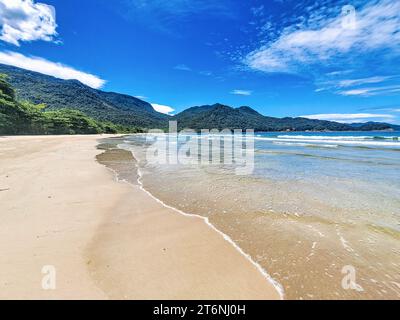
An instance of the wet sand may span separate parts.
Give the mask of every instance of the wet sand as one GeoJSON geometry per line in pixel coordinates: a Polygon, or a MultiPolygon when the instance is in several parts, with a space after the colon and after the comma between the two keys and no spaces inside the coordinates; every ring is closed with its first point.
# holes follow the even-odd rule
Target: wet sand
{"type": "MultiPolygon", "coordinates": [[[[124,139],[120,146],[132,152],[139,161],[142,183],[153,195],[167,204],[185,212],[206,217],[219,230],[230,236],[235,242],[284,287],[286,299],[396,299],[400,297],[399,274],[400,258],[397,226],[398,197],[391,198],[390,194],[396,194],[396,189],[386,193],[384,198],[377,190],[386,190],[375,183],[372,194],[354,186],[364,186],[356,178],[335,180],[329,177],[319,176],[320,181],[311,181],[297,172],[298,180],[287,179],[283,176],[279,179],[261,175],[237,176],[232,168],[225,165],[214,165],[150,163],[146,162],[148,139],[136,136],[124,139]],[[351,277],[357,286],[351,288],[346,281],[351,277]]],[[[304,159],[284,158],[278,162],[283,173],[289,174],[288,162],[296,161],[299,166],[304,165],[304,159]]],[[[266,158],[255,158],[256,168],[268,167],[276,160],[276,155],[266,158]]],[[[318,174],[318,169],[306,169],[307,175],[318,174]]],[[[340,166],[339,159],[333,162],[340,166]]],[[[374,166],[369,170],[379,170],[374,166]]],[[[332,150],[333,156],[338,151],[332,150]]]]}

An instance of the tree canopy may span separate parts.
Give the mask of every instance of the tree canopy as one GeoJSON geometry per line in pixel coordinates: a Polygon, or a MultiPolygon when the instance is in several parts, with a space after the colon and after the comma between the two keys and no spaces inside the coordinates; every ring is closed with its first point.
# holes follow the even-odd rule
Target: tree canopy
{"type": "Polygon", "coordinates": [[[45,110],[45,104],[35,104],[25,101],[17,101],[14,88],[9,84],[5,75],[0,74],[0,134],[5,135],[13,135],[70,134],[89,134],[112,133],[130,133],[142,131],[139,128],[129,127],[114,124],[110,122],[101,122],[89,117],[80,111],[71,109],[45,110]]]}

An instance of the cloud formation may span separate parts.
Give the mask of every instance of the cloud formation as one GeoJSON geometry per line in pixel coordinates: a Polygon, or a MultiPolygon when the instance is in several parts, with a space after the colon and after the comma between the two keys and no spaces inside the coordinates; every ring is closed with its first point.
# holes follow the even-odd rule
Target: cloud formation
{"type": "Polygon", "coordinates": [[[184,71],[192,71],[192,69],[184,64],[178,64],[180,65],[176,65],[174,68],[175,70],[184,71]]]}
{"type": "Polygon", "coordinates": [[[57,34],[56,13],[54,7],[43,3],[36,3],[32,0],[0,0],[0,28],[1,26],[0,40],[14,45],[19,46],[21,41],[33,41],[38,40],[49,41],[53,41],[57,34]]]}
{"type": "Polygon", "coordinates": [[[21,54],[14,52],[6,51],[4,52],[0,52],[0,63],[17,67],[37,72],[58,78],[66,80],[76,79],[84,84],[96,89],[100,88],[104,85],[106,81],[92,74],[86,73],[60,63],[55,63],[39,57],[28,57],[21,54]]]}
{"type": "Polygon", "coordinates": [[[136,98],[142,100],[146,100],[148,97],[141,95],[135,95],[137,96],[133,96],[136,98]]]}
{"type": "Polygon", "coordinates": [[[387,94],[399,93],[400,91],[400,85],[389,85],[391,86],[371,87],[353,89],[349,90],[339,91],[339,95],[340,94],[344,96],[364,96],[364,97],[380,95],[387,94]]]}
{"type": "Polygon", "coordinates": [[[308,115],[300,116],[303,118],[333,121],[343,123],[357,123],[362,122],[375,121],[392,122],[395,118],[395,116],[387,114],[381,114],[361,113],[354,114],[322,114],[308,115]]]}
{"type": "Polygon", "coordinates": [[[328,17],[322,11],[314,14],[313,19],[285,28],[277,38],[247,55],[244,62],[252,69],[267,72],[298,72],[309,65],[319,64],[324,66],[337,63],[342,66],[348,58],[353,58],[377,50],[385,50],[391,54],[400,54],[400,2],[388,0],[371,0],[357,11],[353,23],[349,22],[346,17],[339,15],[328,17]]]}
{"type": "Polygon", "coordinates": [[[236,89],[232,91],[231,94],[245,96],[250,96],[252,93],[252,91],[248,90],[244,90],[236,89]]]}
{"type": "Polygon", "coordinates": [[[170,114],[176,110],[169,106],[163,105],[153,103],[151,104],[155,111],[165,114],[170,114]]]}
{"type": "Polygon", "coordinates": [[[341,80],[338,82],[338,86],[341,87],[348,87],[361,85],[368,84],[374,84],[383,82],[388,80],[392,78],[394,78],[390,76],[376,76],[372,77],[357,79],[351,79],[341,80]]]}
{"type": "Polygon", "coordinates": [[[346,79],[330,80],[322,82],[318,84],[319,88],[316,89],[315,92],[319,92],[329,90],[333,91],[338,94],[345,96],[359,96],[366,97],[380,95],[385,95],[400,92],[400,86],[397,81],[400,76],[373,76],[373,77],[350,79],[346,79]]]}

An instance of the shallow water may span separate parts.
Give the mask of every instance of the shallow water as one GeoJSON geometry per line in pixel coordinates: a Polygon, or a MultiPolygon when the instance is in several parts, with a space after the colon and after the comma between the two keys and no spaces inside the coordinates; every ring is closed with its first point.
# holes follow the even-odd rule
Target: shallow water
{"type": "MultiPolygon", "coordinates": [[[[162,201],[185,212],[207,216],[217,228],[228,235],[284,287],[285,297],[294,299],[345,298],[371,299],[376,298],[400,298],[400,149],[399,132],[330,133],[266,133],[256,135],[254,141],[254,170],[248,175],[236,175],[233,168],[236,164],[210,163],[172,164],[148,162],[148,151],[154,139],[169,139],[167,135],[145,140],[147,136],[139,135],[128,137],[120,146],[133,152],[138,161],[144,187],[162,201]],[[355,270],[353,280],[357,285],[349,288],[343,280],[349,270],[355,270]]],[[[200,139],[193,135],[177,141],[178,150],[187,139],[200,139]]],[[[209,140],[224,139],[224,136],[210,136],[209,140]]],[[[199,154],[190,154],[196,159],[199,154]]],[[[242,137],[243,141],[250,138],[242,137]]]]}

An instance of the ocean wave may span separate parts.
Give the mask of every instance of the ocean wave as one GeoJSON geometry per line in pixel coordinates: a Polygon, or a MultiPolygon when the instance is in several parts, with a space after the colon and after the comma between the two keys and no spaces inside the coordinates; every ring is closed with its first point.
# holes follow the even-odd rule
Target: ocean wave
{"type": "Polygon", "coordinates": [[[388,140],[399,141],[399,137],[397,136],[314,136],[294,135],[281,135],[277,138],[284,139],[298,139],[319,140],[324,140],[345,141],[360,141],[381,140],[388,140]]]}
{"type": "Polygon", "coordinates": [[[304,147],[310,147],[329,148],[338,148],[339,146],[340,145],[330,144],[318,144],[308,143],[290,142],[286,142],[274,141],[273,143],[277,145],[295,146],[304,147]]]}
{"type": "Polygon", "coordinates": [[[328,145],[349,146],[360,146],[383,147],[395,147],[400,148],[400,142],[396,142],[394,141],[390,142],[385,140],[384,141],[364,140],[340,140],[326,139],[327,137],[320,136],[319,139],[315,139],[305,136],[299,137],[301,136],[287,136],[287,138],[260,137],[256,137],[255,140],[268,141],[273,142],[271,143],[278,142],[289,142],[296,143],[317,144],[328,145]]]}

